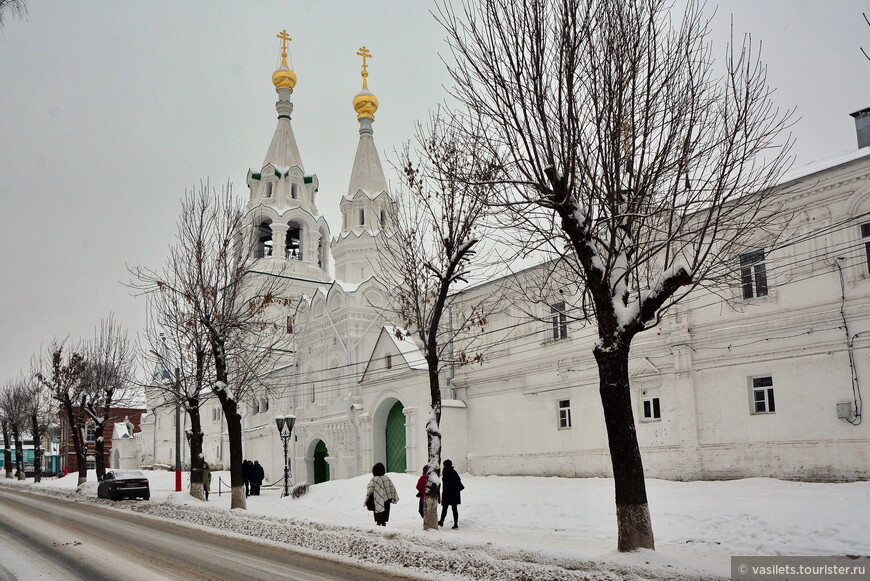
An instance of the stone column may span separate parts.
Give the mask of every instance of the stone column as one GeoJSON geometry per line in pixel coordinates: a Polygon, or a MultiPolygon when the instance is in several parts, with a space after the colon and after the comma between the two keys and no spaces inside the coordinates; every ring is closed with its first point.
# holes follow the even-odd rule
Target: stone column
{"type": "Polygon", "coordinates": [[[283,223],[273,223],[271,226],[272,232],[273,254],[273,258],[279,258],[283,259],[286,258],[285,248],[286,244],[286,236],[288,229],[288,225],[283,223]]]}
{"type": "Polygon", "coordinates": [[[668,343],[674,356],[673,401],[681,450],[686,466],[691,468],[691,477],[695,479],[704,479],[704,468],[699,445],[697,401],[695,392],[691,343],[691,338],[687,336],[679,337],[672,337],[668,343]]]}
{"type": "Polygon", "coordinates": [[[403,412],[405,417],[406,435],[406,472],[413,474],[417,474],[420,468],[428,459],[428,457],[418,458],[417,433],[417,407],[404,407],[403,412]]]}

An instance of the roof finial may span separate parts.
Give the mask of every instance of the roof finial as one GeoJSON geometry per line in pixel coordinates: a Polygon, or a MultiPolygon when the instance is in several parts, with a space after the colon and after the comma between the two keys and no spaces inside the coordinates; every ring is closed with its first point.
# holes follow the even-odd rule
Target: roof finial
{"type": "Polygon", "coordinates": [[[281,55],[282,59],[282,64],[284,67],[288,67],[287,60],[287,54],[288,42],[293,40],[286,31],[284,28],[277,36],[277,38],[281,39],[281,47],[282,51],[281,55]]]}
{"type": "Polygon", "coordinates": [[[367,69],[368,66],[366,62],[367,58],[372,58],[372,54],[370,52],[365,46],[362,46],[356,54],[362,57],[363,61],[362,66],[362,70],[361,75],[363,79],[363,88],[368,89],[367,84],[367,78],[368,74],[367,69]]]}
{"type": "Polygon", "coordinates": [[[277,36],[281,41],[281,54],[282,64],[275,72],[272,77],[273,84],[275,85],[276,89],[280,89],[284,88],[292,90],[295,86],[297,79],[295,74],[288,65],[287,60],[287,54],[288,42],[292,40],[285,28],[277,36]]]}

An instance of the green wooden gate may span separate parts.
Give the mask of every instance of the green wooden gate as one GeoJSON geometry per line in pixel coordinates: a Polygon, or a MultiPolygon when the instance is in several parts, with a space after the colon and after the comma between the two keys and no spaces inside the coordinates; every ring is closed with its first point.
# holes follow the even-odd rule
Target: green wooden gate
{"type": "Polygon", "coordinates": [[[389,472],[406,472],[406,444],[405,421],[403,410],[403,406],[401,402],[397,402],[389,411],[386,424],[386,470],[389,472]]]}
{"type": "Polygon", "coordinates": [[[330,469],[325,457],[328,457],[328,451],[324,442],[320,440],[315,448],[314,457],[314,476],[315,484],[330,481],[330,469]]]}

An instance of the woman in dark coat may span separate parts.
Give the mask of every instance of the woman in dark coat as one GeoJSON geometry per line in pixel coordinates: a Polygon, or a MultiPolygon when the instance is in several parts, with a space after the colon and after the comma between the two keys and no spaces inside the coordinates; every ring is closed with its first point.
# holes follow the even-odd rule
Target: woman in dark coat
{"type": "Polygon", "coordinates": [[[448,506],[452,507],[453,519],[454,520],[453,529],[458,529],[458,505],[461,504],[461,492],[464,488],[460,478],[453,466],[451,460],[448,459],[443,462],[442,483],[442,512],[439,526],[444,526],[444,522],[447,512],[448,506]]]}
{"type": "Polygon", "coordinates": [[[250,494],[250,483],[253,464],[250,460],[245,459],[243,462],[242,469],[246,493],[247,498],[250,494]]]}
{"type": "Polygon", "coordinates": [[[261,486],[264,478],[264,469],[256,459],[251,469],[250,485],[251,491],[251,495],[259,495],[261,486]]]}

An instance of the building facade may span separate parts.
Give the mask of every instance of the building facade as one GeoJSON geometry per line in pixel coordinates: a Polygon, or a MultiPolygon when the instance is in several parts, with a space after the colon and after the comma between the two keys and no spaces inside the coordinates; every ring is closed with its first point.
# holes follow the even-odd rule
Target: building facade
{"type": "MultiPolygon", "coordinates": [[[[733,257],[737,274],[729,297],[699,290],[665,315],[659,325],[634,339],[630,369],[637,432],[647,476],[670,479],[723,479],[761,476],[809,480],[870,479],[870,424],[862,422],[862,397],[870,380],[870,145],[859,142],[860,149],[798,169],[783,179],[778,200],[793,215],[784,244],[733,257]]],[[[395,199],[388,190],[372,134],[377,98],[368,90],[364,47],[363,90],[353,99],[359,126],[358,147],[347,192],[341,199],[342,224],[336,236],[317,209],[318,177],[305,172],[290,120],[296,76],[284,63],[275,74],[277,126],[261,168],[248,172],[247,222],[258,247],[259,271],[287,277],[298,306],[287,313],[287,332],[293,335],[295,360],[277,371],[282,390],[244,402],[245,456],[263,463],[269,481],[282,478],[283,452],[274,417],[296,415],[290,447],[292,481],[314,483],[369,473],[374,462],[384,462],[388,471],[417,473],[427,460],[425,425],[429,412],[428,382],[422,354],[411,339],[399,340],[388,310],[391,294],[379,276],[377,245],[390,234],[384,216],[395,199]]],[[[443,453],[460,471],[481,474],[606,477],[611,470],[593,350],[597,331],[565,312],[572,299],[557,288],[534,304],[509,290],[517,278],[545,269],[544,265],[464,291],[456,306],[481,296],[504,296],[486,329],[488,349],[483,363],[445,369],[443,376],[443,453]]],[[[169,410],[147,413],[137,439],[120,443],[140,465],[172,465],[176,425],[169,410]]],[[[212,465],[228,465],[229,448],[218,402],[203,406],[204,454],[212,465]]],[[[870,116],[854,113],[860,133],[870,116]]]]}

